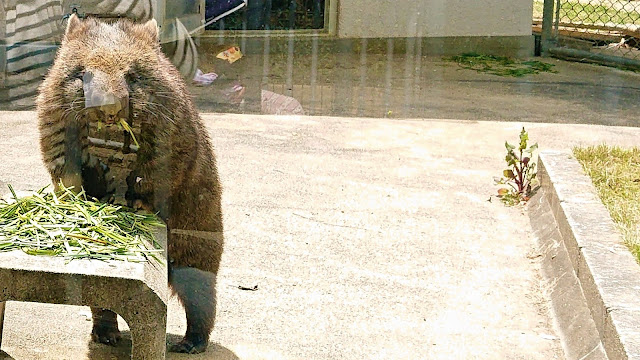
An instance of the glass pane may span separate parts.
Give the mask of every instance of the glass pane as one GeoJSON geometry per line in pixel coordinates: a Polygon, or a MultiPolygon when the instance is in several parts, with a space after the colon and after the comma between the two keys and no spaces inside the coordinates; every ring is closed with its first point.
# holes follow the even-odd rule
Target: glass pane
{"type": "MultiPolygon", "coordinates": [[[[615,232],[597,221],[610,218],[586,209],[599,202],[571,152],[574,146],[601,144],[637,146],[640,87],[640,0],[1,0],[0,5],[0,198],[0,235],[0,260],[6,259],[9,229],[13,250],[25,256],[64,255],[84,246],[66,236],[53,251],[44,241],[62,237],[59,223],[43,227],[39,222],[60,219],[46,214],[53,197],[7,222],[4,217],[25,209],[2,211],[19,194],[61,181],[100,205],[69,217],[72,230],[82,220],[92,228],[75,238],[106,245],[96,217],[103,209],[155,213],[167,225],[166,263],[156,266],[155,288],[138,278],[149,266],[122,262],[90,275],[94,285],[68,276],[79,262],[63,263],[56,282],[11,268],[33,264],[27,260],[0,261],[0,336],[2,350],[14,359],[129,359],[136,344],[135,316],[151,311],[148,305],[127,314],[126,307],[147,296],[157,300],[168,281],[181,298],[170,300],[166,340],[161,315],[145,325],[157,348],[206,353],[200,358],[251,359],[514,359],[607,358],[581,288],[565,289],[548,268],[562,259],[562,278],[575,272],[563,248],[586,252],[598,247],[609,258],[625,253],[616,234],[595,236],[610,242],[582,248],[556,234],[561,219],[548,206],[556,189],[575,191],[562,199],[564,206],[593,217],[579,225],[584,233],[615,232]],[[115,276],[133,279],[131,288],[111,292],[121,317],[106,309],[95,287],[115,276]],[[551,150],[554,159],[537,176],[558,174],[572,183],[552,188],[522,172],[541,168],[540,151],[551,150]],[[563,319],[583,342],[580,349],[563,353],[563,319]],[[28,304],[30,300],[47,302],[47,290],[76,307],[28,304]],[[585,326],[560,317],[569,308],[585,318],[585,326]],[[549,310],[555,299],[549,293],[580,301],[549,310]],[[511,153],[519,143],[538,144],[522,155],[511,153]],[[10,287],[30,296],[22,301],[10,287]]],[[[609,170],[610,159],[599,160],[604,175],[620,176],[603,182],[608,190],[619,190],[627,200],[637,198],[640,166],[636,150],[622,157],[623,172],[609,170]]],[[[596,314],[640,309],[625,293],[626,306],[603,306],[596,314]]],[[[619,277],[588,283],[636,284],[613,269],[606,271],[619,277]]],[[[637,216],[630,216],[624,236],[637,236],[637,216]]],[[[126,250],[118,243],[110,248],[118,254],[126,250]]]]}

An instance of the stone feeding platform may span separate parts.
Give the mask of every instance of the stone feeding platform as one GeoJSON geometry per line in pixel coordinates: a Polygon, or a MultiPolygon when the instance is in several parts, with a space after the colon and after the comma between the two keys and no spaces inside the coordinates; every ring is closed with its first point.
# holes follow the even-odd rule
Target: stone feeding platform
{"type": "Polygon", "coordinates": [[[91,306],[112,310],[124,318],[130,328],[132,343],[131,358],[138,360],[164,359],[166,350],[166,329],[168,296],[166,254],[166,228],[157,228],[154,235],[165,250],[161,263],[151,257],[147,261],[138,263],[115,260],[110,261],[79,259],[70,261],[62,257],[29,255],[19,250],[0,253],[0,347],[2,340],[2,335],[5,301],[16,301],[91,306]]]}

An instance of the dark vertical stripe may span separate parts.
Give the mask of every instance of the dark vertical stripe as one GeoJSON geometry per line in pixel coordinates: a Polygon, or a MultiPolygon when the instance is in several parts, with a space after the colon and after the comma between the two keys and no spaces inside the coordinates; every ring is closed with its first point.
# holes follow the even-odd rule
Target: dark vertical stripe
{"type": "MultiPolygon", "coordinates": [[[[139,2],[137,0],[133,0],[135,1],[132,1],[128,8],[125,12],[125,14],[133,13],[133,11],[139,2]]],[[[143,6],[143,14],[147,12],[146,11],[143,6]]],[[[140,20],[144,19],[141,16],[140,20]]],[[[136,17],[135,14],[134,17],[136,17]]]]}
{"type": "Polygon", "coordinates": [[[46,34],[38,36],[34,38],[21,40],[22,41],[12,42],[10,46],[9,44],[6,48],[7,53],[8,52],[19,47],[27,45],[33,45],[33,42],[43,41],[46,40],[50,40],[53,35],[58,34],[56,33],[49,33],[51,34],[46,34]]]}
{"type": "Polygon", "coordinates": [[[116,2],[112,3],[112,8],[107,8],[106,14],[114,13],[116,9],[121,2],[116,2]]]}
{"type": "Polygon", "coordinates": [[[56,5],[60,5],[60,1],[51,1],[33,10],[25,12],[21,12],[20,14],[16,14],[16,18],[9,20],[7,20],[7,24],[15,22],[18,18],[20,18],[30,16],[35,14],[49,7],[55,6],[56,5]]]}
{"type": "Polygon", "coordinates": [[[32,85],[41,81],[44,79],[44,75],[38,75],[34,77],[29,79],[28,79],[16,82],[13,84],[9,83],[4,85],[3,88],[9,90],[16,89],[27,86],[28,85],[32,85]]]}
{"type": "Polygon", "coordinates": [[[27,59],[30,57],[48,53],[56,51],[58,47],[54,46],[47,46],[47,47],[37,50],[27,52],[17,56],[15,56],[7,60],[7,64],[16,62],[27,59]]]}
{"type": "Polygon", "coordinates": [[[42,62],[34,64],[29,65],[22,68],[8,72],[8,75],[17,75],[32,70],[39,69],[51,66],[53,63],[52,59],[51,61],[42,62]]]}
{"type": "Polygon", "coordinates": [[[295,29],[295,25],[296,15],[297,4],[296,0],[290,0],[289,17],[289,29],[295,29]]]}
{"type": "MultiPolygon", "coordinates": [[[[55,22],[63,18],[61,17],[63,16],[56,16],[54,17],[48,17],[51,21],[45,23],[42,21],[32,24],[25,26],[15,30],[15,32],[5,34],[8,39],[9,38],[26,31],[30,30],[49,25],[50,23],[55,22]]],[[[57,33],[60,31],[53,31],[55,32],[50,32],[50,34],[57,33]]]]}

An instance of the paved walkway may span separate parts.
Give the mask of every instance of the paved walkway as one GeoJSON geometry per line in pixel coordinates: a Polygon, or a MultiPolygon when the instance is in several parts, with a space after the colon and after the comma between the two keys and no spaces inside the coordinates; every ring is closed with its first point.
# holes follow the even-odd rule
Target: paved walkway
{"type": "MultiPolygon", "coordinates": [[[[170,354],[168,359],[506,359],[563,359],[562,347],[554,331],[531,225],[522,209],[504,207],[498,200],[487,201],[496,190],[492,179],[503,171],[504,141],[516,142],[522,123],[303,117],[276,117],[205,114],[205,122],[215,144],[223,184],[227,245],[219,278],[219,312],[210,350],[203,355],[188,357],[170,354]],[[259,286],[257,291],[239,291],[238,286],[259,286]]],[[[8,303],[2,349],[14,359],[127,359],[127,342],[116,348],[89,343],[89,308],[17,303],[8,303]]],[[[0,187],[9,183],[22,190],[37,188],[49,181],[39,157],[35,113],[0,113],[0,187]]],[[[576,144],[637,144],[640,129],[578,125],[524,124],[542,149],[567,149],[576,144]]],[[[170,305],[168,337],[173,340],[185,330],[184,314],[175,300],[170,305]]]]}

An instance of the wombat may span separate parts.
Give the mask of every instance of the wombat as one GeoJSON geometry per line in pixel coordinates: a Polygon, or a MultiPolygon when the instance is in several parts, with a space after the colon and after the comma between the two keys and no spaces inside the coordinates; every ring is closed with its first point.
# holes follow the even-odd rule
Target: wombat
{"type": "MultiPolygon", "coordinates": [[[[109,23],[90,18],[81,20],[73,14],[69,19],[63,40],[53,65],[39,89],[37,104],[42,156],[54,183],[85,190],[88,195],[105,201],[113,197],[117,183],[126,184],[125,198],[129,205],[157,212],[168,226],[168,252],[169,284],[185,308],[187,321],[185,338],[168,349],[175,352],[198,353],[206,349],[214,323],[216,308],[215,287],[223,246],[223,228],[221,210],[221,192],[215,159],[209,137],[179,72],[162,53],[159,45],[157,24],[154,19],[140,25],[125,19],[109,23]],[[123,131],[124,145],[116,152],[129,153],[136,150],[134,159],[124,174],[115,174],[109,170],[106,157],[90,151],[90,133],[97,123],[113,128],[123,118],[133,132],[123,131]],[[135,147],[131,141],[132,137],[138,143],[135,147]]],[[[92,308],[93,320],[92,338],[100,343],[115,344],[120,337],[115,314],[109,310],[92,308]]]]}

